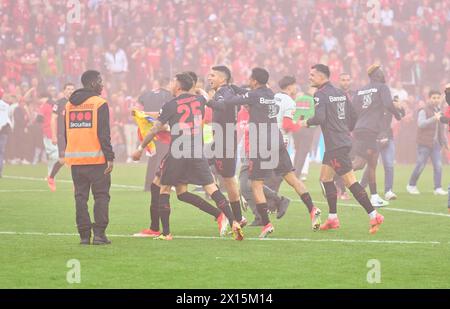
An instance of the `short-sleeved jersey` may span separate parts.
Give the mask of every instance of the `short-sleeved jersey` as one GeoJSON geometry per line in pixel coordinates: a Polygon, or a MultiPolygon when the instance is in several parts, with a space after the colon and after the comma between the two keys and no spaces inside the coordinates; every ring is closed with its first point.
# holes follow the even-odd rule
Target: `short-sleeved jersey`
{"type": "MultiPolygon", "coordinates": [[[[163,124],[169,124],[171,132],[171,151],[177,147],[172,147],[174,143],[183,146],[179,149],[185,154],[181,157],[203,157],[203,131],[202,129],[204,113],[206,101],[203,96],[193,95],[188,93],[184,93],[168,102],[163,105],[158,120],[163,124]]],[[[178,157],[178,155],[172,154],[178,157]]]]}

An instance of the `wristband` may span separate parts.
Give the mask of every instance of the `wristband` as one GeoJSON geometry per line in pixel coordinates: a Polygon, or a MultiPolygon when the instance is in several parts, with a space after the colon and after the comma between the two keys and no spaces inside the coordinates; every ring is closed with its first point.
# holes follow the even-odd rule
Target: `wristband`
{"type": "Polygon", "coordinates": [[[144,150],[141,144],[140,144],[137,149],[138,149],[138,151],[142,152],[144,150]]]}

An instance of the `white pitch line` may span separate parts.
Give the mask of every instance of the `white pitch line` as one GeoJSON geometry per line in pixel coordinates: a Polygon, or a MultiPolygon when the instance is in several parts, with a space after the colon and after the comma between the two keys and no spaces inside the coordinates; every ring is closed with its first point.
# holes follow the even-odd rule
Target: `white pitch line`
{"type": "MultiPolygon", "coordinates": [[[[414,210],[406,209],[394,208],[387,206],[388,207],[375,208],[377,209],[381,209],[384,211],[390,211],[408,213],[424,215],[438,216],[443,217],[449,217],[450,219],[450,214],[439,213],[414,210]]],[[[343,204],[341,203],[337,205],[340,206],[352,207],[356,207],[360,208],[361,206],[360,205],[352,204],[343,204]]],[[[314,203],[326,205],[328,205],[328,203],[327,202],[315,201],[314,203]]],[[[301,200],[295,200],[293,201],[301,202],[301,200]]]]}
{"type": "MultiPolygon", "coordinates": [[[[44,192],[52,192],[48,189],[44,190],[45,189],[12,189],[10,190],[0,190],[0,193],[25,193],[44,192]]],[[[143,190],[131,189],[127,189],[113,188],[112,187],[111,192],[129,192],[130,190],[133,191],[141,191],[143,190]]],[[[58,192],[72,192],[73,194],[73,189],[58,189],[58,192]]]]}
{"type": "MultiPolygon", "coordinates": [[[[22,180],[35,181],[42,182],[46,182],[45,178],[30,177],[18,176],[3,176],[3,178],[7,179],[22,180]]],[[[139,186],[124,185],[118,184],[111,184],[112,187],[119,188],[142,190],[143,192],[143,188],[139,186]]],[[[61,179],[57,179],[56,182],[67,183],[71,183],[72,185],[73,181],[71,180],[61,179]]]]}
{"type": "MultiPolygon", "coordinates": [[[[442,217],[446,217],[450,218],[450,214],[423,211],[406,209],[395,208],[389,207],[384,207],[381,209],[389,211],[408,213],[423,215],[437,216],[442,217]]],[[[9,179],[23,180],[38,181],[45,181],[45,178],[24,177],[22,176],[3,176],[4,178],[9,179]]],[[[142,190],[142,187],[138,186],[127,185],[115,184],[110,185],[114,188],[122,188],[127,189],[142,190]]],[[[338,206],[355,207],[361,207],[355,204],[339,203],[338,206]]],[[[58,182],[69,183],[73,182],[70,180],[61,180],[57,179],[58,182]]],[[[320,204],[327,205],[327,202],[315,201],[315,203],[320,204]]],[[[302,200],[294,199],[290,201],[298,202],[302,202],[302,200]]]]}
{"type": "MultiPolygon", "coordinates": [[[[396,244],[417,245],[415,244],[424,245],[439,245],[442,243],[439,241],[421,241],[399,240],[363,240],[341,239],[320,239],[298,238],[267,238],[263,239],[255,238],[245,238],[246,241],[258,241],[303,242],[309,242],[313,243],[315,242],[350,243],[375,244],[396,244]]],[[[0,231],[0,235],[46,236],[79,236],[75,233],[54,233],[32,232],[20,232],[4,231],[0,231]]],[[[179,236],[175,235],[173,239],[204,240],[233,240],[230,238],[226,238],[214,236],[179,236]]],[[[116,238],[140,238],[131,236],[133,235],[117,234],[108,234],[109,237],[116,238]]]]}
{"type": "MultiPolygon", "coordinates": [[[[19,193],[24,192],[22,193],[31,192],[49,192],[49,190],[37,189],[13,189],[9,190],[0,190],[0,193],[19,193]]],[[[70,191],[68,190],[60,190],[63,191],[70,191]]]]}

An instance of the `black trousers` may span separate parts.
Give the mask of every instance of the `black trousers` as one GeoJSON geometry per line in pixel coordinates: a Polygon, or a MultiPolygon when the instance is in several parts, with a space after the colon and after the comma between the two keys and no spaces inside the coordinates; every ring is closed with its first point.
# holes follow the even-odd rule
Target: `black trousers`
{"type": "Polygon", "coordinates": [[[86,236],[90,234],[92,229],[95,235],[103,235],[109,223],[109,208],[111,180],[111,175],[104,175],[107,164],[102,164],[100,165],[87,165],[71,166],[72,176],[75,189],[76,213],[76,223],[80,236],[86,236]],[[95,222],[91,223],[88,207],[89,194],[91,189],[94,197],[94,218],[95,222]]]}
{"type": "Polygon", "coordinates": [[[155,176],[156,172],[159,170],[161,161],[165,156],[168,152],[170,148],[170,144],[165,144],[159,141],[155,141],[156,150],[156,154],[148,159],[147,169],[145,181],[145,185],[144,190],[147,191],[151,191],[151,185],[155,176]]]}

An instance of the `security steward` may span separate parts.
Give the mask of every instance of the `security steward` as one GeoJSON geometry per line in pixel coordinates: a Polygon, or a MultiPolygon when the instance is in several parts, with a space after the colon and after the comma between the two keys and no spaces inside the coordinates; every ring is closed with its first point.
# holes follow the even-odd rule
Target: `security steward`
{"type": "Polygon", "coordinates": [[[114,153],[112,149],[110,136],[109,109],[106,100],[100,97],[103,89],[103,82],[99,72],[90,70],[82,74],[81,81],[84,88],[75,91],[70,97],[65,109],[65,134],[66,140],[65,151],[65,163],[71,166],[72,176],[75,191],[76,211],[76,222],[82,245],[89,245],[91,241],[91,230],[94,235],[92,244],[97,245],[111,244],[105,233],[109,220],[109,209],[111,178],[113,167],[114,153]],[[94,197],[94,216],[95,222],[91,223],[88,206],[89,193],[91,189],[94,197]]]}

